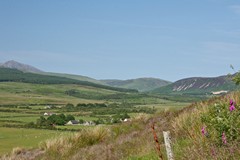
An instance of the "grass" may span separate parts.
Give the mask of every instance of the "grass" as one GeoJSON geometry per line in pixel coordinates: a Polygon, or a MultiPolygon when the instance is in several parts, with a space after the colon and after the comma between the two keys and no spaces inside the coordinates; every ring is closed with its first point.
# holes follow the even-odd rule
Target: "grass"
{"type": "Polygon", "coordinates": [[[137,107],[143,107],[154,108],[158,111],[161,111],[166,109],[173,110],[171,109],[175,110],[179,110],[182,109],[187,106],[191,104],[190,103],[184,102],[178,102],[168,101],[163,103],[157,104],[151,104],[141,105],[137,105],[137,107]]]}
{"type": "Polygon", "coordinates": [[[159,158],[156,154],[155,152],[151,152],[151,153],[145,155],[135,156],[131,156],[126,159],[128,160],[159,160],[159,158]]]}
{"type": "Polygon", "coordinates": [[[86,121],[90,121],[97,120],[99,118],[87,116],[75,116],[76,121],[77,120],[82,119],[86,121]]]}
{"type": "Polygon", "coordinates": [[[73,97],[66,94],[64,93],[68,90],[75,89],[82,93],[87,92],[88,94],[90,93],[94,95],[97,94],[107,95],[116,93],[116,91],[112,91],[104,89],[97,89],[92,87],[88,87],[79,85],[70,84],[64,85],[60,84],[52,85],[54,84],[48,85],[23,83],[9,82],[1,82],[0,85],[0,104],[3,105],[17,105],[21,104],[25,105],[28,104],[64,104],[71,103],[75,104],[80,103],[97,103],[104,102],[104,100],[84,99],[73,97]]]}
{"type": "Polygon", "coordinates": [[[17,147],[30,148],[37,148],[40,142],[53,137],[57,137],[56,136],[61,134],[61,132],[45,130],[28,129],[24,129],[20,128],[19,129],[15,128],[10,128],[0,127],[0,142],[1,140],[0,147],[0,155],[5,154],[11,152],[13,148],[17,147]]]}
{"type": "Polygon", "coordinates": [[[90,126],[76,125],[66,125],[62,126],[57,126],[57,128],[62,129],[81,129],[92,128],[96,126],[90,126]]]}
{"type": "Polygon", "coordinates": [[[7,120],[5,121],[9,120],[18,121],[25,123],[34,122],[36,122],[36,120],[40,117],[38,116],[27,116],[27,115],[23,117],[18,117],[4,118],[0,118],[0,120],[7,120]]]}

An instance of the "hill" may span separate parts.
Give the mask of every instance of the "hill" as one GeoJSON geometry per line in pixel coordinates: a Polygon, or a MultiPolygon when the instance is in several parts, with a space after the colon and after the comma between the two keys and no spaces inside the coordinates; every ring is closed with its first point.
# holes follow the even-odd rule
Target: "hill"
{"type": "Polygon", "coordinates": [[[25,64],[12,60],[11,60],[4,63],[0,63],[0,68],[3,68],[16,69],[23,72],[27,72],[40,74],[45,75],[52,76],[63,77],[78,80],[82,81],[86,81],[96,83],[101,84],[101,82],[95,79],[88,77],[79,75],[67,74],[61,73],[57,73],[45,72],[37,68],[30,65],[25,64]]]}
{"type": "Polygon", "coordinates": [[[235,90],[238,87],[232,82],[231,77],[227,76],[220,76],[218,77],[197,77],[182,79],[175,82],[169,85],[153,90],[152,93],[167,94],[177,94],[196,95],[202,95],[211,94],[212,92],[221,91],[225,91],[227,92],[235,90]]]}
{"type": "Polygon", "coordinates": [[[25,64],[17,62],[13,60],[10,61],[8,61],[4,63],[1,63],[0,66],[2,68],[6,68],[15,69],[25,72],[41,73],[44,72],[32,66],[25,64]]]}
{"type": "Polygon", "coordinates": [[[73,79],[82,81],[86,81],[98,84],[102,84],[104,85],[104,83],[102,83],[102,82],[92,78],[86,76],[78,75],[71,74],[61,73],[44,72],[40,73],[40,74],[52,76],[63,77],[73,79]]]}
{"type": "Polygon", "coordinates": [[[141,92],[144,92],[152,90],[160,87],[165,86],[171,83],[171,82],[164,80],[153,78],[137,78],[139,79],[122,80],[102,80],[100,81],[110,86],[124,88],[131,89],[135,89],[141,92]]]}
{"type": "Polygon", "coordinates": [[[32,73],[27,73],[14,69],[4,68],[0,68],[0,73],[1,77],[0,78],[0,82],[21,82],[39,84],[75,84],[93,87],[98,88],[111,90],[123,92],[138,92],[135,90],[119,88],[97,84],[91,82],[76,80],[68,78],[63,77],[51,76],[44,75],[32,73]]]}

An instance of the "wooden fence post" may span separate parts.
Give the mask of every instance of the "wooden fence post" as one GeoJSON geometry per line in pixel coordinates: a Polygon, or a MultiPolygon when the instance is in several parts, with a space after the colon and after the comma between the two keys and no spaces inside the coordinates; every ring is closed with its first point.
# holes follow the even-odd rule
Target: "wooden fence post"
{"type": "Polygon", "coordinates": [[[171,147],[170,132],[168,131],[163,131],[164,140],[165,144],[165,146],[167,153],[168,160],[174,160],[172,151],[171,147]]]}
{"type": "Polygon", "coordinates": [[[163,160],[163,156],[161,152],[160,143],[159,143],[157,135],[155,129],[155,123],[153,122],[151,126],[154,138],[154,139],[156,143],[156,147],[160,160],[163,160]]]}

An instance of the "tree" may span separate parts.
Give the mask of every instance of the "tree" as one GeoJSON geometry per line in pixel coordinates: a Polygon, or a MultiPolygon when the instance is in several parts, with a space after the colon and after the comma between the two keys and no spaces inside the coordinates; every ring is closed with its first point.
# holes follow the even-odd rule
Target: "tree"
{"type": "Polygon", "coordinates": [[[75,120],[75,117],[72,115],[67,115],[65,119],[66,119],[67,122],[71,120],[75,120]]]}
{"type": "Polygon", "coordinates": [[[74,108],[74,105],[69,103],[66,105],[66,108],[74,108]]]}
{"type": "Polygon", "coordinates": [[[67,122],[65,120],[59,117],[57,117],[56,121],[55,119],[55,124],[58,125],[63,125],[67,122]]]}
{"type": "Polygon", "coordinates": [[[66,116],[64,114],[60,114],[59,117],[61,119],[65,121],[66,121],[66,116]]]}

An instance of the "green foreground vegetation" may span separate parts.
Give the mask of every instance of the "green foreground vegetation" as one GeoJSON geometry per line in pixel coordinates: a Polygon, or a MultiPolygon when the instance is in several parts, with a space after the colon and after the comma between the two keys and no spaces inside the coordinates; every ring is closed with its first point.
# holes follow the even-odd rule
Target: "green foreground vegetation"
{"type": "Polygon", "coordinates": [[[240,149],[239,151],[240,133],[239,134],[240,125],[239,121],[240,115],[240,98],[240,92],[234,92],[224,96],[210,99],[210,100],[199,103],[193,104],[182,111],[180,115],[173,120],[172,124],[173,142],[174,152],[177,159],[231,159],[236,160],[240,159],[240,149]]]}

